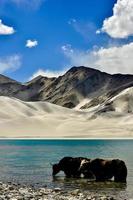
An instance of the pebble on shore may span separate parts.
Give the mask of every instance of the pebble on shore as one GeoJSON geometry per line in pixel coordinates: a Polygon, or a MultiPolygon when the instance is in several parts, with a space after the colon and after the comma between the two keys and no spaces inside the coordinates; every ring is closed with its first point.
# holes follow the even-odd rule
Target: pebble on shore
{"type": "Polygon", "coordinates": [[[49,189],[44,187],[45,188],[39,188],[37,189],[32,187],[24,186],[20,186],[19,184],[7,183],[9,184],[1,183],[0,184],[0,200],[116,200],[114,197],[100,196],[91,195],[86,193],[82,193],[79,189],[76,189],[72,191],[67,192],[63,190],[60,188],[49,189]]]}

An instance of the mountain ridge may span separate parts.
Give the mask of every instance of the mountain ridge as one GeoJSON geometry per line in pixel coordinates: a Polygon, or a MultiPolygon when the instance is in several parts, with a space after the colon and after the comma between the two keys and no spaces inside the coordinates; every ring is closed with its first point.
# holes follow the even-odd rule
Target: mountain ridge
{"type": "Polygon", "coordinates": [[[21,83],[0,74],[0,96],[14,97],[24,101],[45,101],[69,108],[73,108],[77,106],[83,99],[88,98],[91,100],[88,105],[85,105],[81,108],[87,108],[94,104],[94,100],[96,105],[103,102],[112,97],[116,95],[123,90],[129,87],[133,87],[133,75],[127,74],[114,74],[112,75],[105,72],[102,72],[96,69],[90,68],[83,66],[77,67],[75,66],[71,68],[64,74],[62,76],[49,78],[43,76],[39,76],[26,83],[21,83]]]}

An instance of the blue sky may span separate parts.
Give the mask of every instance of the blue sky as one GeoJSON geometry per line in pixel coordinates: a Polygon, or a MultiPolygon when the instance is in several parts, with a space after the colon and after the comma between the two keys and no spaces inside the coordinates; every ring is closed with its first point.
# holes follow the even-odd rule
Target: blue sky
{"type": "MultiPolygon", "coordinates": [[[[132,50],[132,38],[133,30],[129,30],[126,22],[123,26],[118,15],[116,21],[120,22],[120,26],[119,31],[115,32],[116,29],[112,17],[114,17],[113,9],[116,5],[120,7],[116,9],[125,15],[125,11],[124,9],[117,0],[31,0],[2,0],[0,4],[0,17],[1,21],[0,30],[0,73],[4,74],[22,82],[39,74],[51,76],[54,75],[58,76],[66,71],[70,67],[73,65],[79,65],[84,64],[89,67],[94,67],[107,72],[114,73],[120,72],[123,73],[132,73],[132,67],[126,71],[126,66],[124,62],[122,68],[116,69],[116,60],[118,63],[120,58],[113,57],[112,62],[108,63],[111,58],[108,58],[108,54],[111,52],[113,56],[119,51],[125,55],[129,49],[132,50]],[[114,61],[114,70],[111,71],[112,66],[111,66],[114,61]],[[109,69],[103,65],[108,64],[109,69]],[[107,23],[104,25],[105,19],[107,19],[107,23]],[[103,60],[104,54],[107,59],[103,60]],[[6,25],[6,29],[2,27],[6,25]]],[[[132,57],[131,51],[127,54],[132,57]]],[[[132,0],[122,0],[123,2],[128,1],[132,0]]],[[[131,60],[130,57],[127,59],[131,60]]],[[[127,10],[126,13],[128,15],[127,10]]]]}

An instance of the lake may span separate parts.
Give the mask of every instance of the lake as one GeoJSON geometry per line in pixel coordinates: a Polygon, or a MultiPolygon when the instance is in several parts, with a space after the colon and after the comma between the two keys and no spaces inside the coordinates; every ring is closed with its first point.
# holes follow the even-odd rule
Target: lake
{"type": "Polygon", "coordinates": [[[71,140],[66,140],[0,140],[0,181],[9,182],[16,182],[22,184],[33,185],[36,187],[44,186],[46,185],[51,188],[56,187],[60,187],[65,190],[71,190],[79,188],[84,191],[88,191],[90,193],[98,193],[110,195],[115,195],[119,199],[128,199],[133,197],[133,140],[71,140]],[[55,163],[59,161],[63,156],[80,156],[92,158],[98,158],[96,157],[105,158],[118,158],[123,160],[127,163],[128,173],[127,184],[120,184],[108,181],[104,183],[98,183],[86,180],[82,178],[80,179],[66,179],[63,173],[61,173],[53,180],[51,175],[52,171],[50,163],[55,163]]]}

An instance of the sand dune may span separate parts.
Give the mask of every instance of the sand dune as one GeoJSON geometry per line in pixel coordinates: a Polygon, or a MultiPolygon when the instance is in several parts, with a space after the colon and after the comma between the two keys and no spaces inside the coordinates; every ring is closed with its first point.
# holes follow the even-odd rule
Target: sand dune
{"type": "Polygon", "coordinates": [[[133,88],[128,88],[113,98],[109,100],[105,103],[85,110],[70,109],[59,106],[46,102],[26,102],[13,98],[6,97],[0,96],[0,137],[15,137],[19,138],[30,137],[38,137],[55,138],[60,137],[64,138],[68,137],[101,138],[105,138],[112,137],[116,138],[121,137],[133,137],[133,88]]]}

